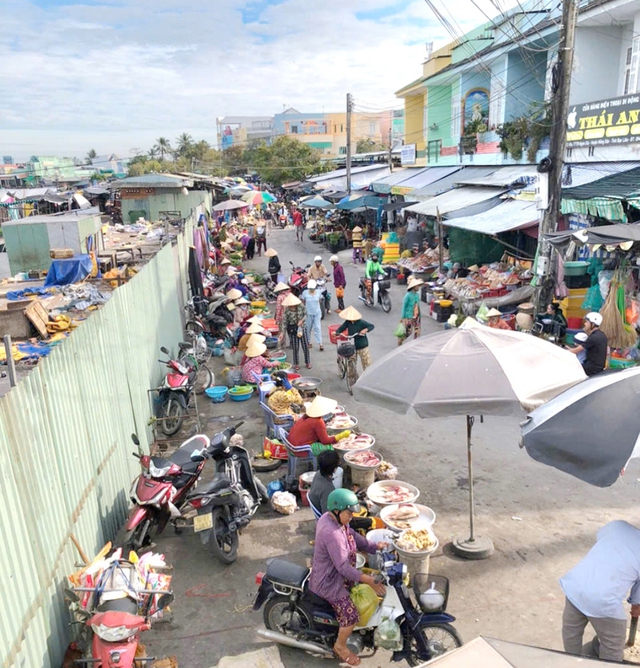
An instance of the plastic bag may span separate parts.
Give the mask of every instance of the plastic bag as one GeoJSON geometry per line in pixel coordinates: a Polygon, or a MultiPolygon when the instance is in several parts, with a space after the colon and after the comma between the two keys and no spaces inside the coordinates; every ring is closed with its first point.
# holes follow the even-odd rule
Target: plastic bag
{"type": "Polygon", "coordinates": [[[289,492],[275,492],[271,498],[271,502],[272,506],[276,512],[286,515],[293,514],[297,509],[297,505],[295,496],[289,492]]]}
{"type": "Polygon", "coordinates": [[[404,338],[406,335],[406,329],[404,324],[401,320],[398,325],[394,331],[394,335],[398,338],[404,338]]]}
{"type": "Polygon", "coordinates": [[[593,285],[588,289],[583,302],[580,308],[590,311],[599,312],[605,301],[602,299],[600,287],[597,285],[593,285]]]}
{"type": "Polygon", "coordinates": [[[385,617],[378,627],[374,630],[374,645],[392,651],[400,651],[403,647],[403,641],[401,631],[399,625],[394,621],[385,617]]]}
{"type": "Polygon", "coordinates": [[[485,323],[488,319],[487,314],[489,310],[485,303],[483,301],[480,306],[477,313],[476,314],[476,318],[480,321],[485,323]]]}
{"type": "Polygon", "coordinates": [[[625,316],[626,314],[626,321],[631,325],[635,326],[640,316],[640,313],[638,309],[638,305],[636,301],[630,299],[629,305],[626,309],[625,316]]]}
{"type": "Polygon", "coordinates": [[[379,602],[378,597],[372,587],[369,585],[361,583],[353,587],[350,592],[351,599],[358,611],[360,617],[359,622],[359,626],[366,626],[369,620],[376,610],[379,602]]]}

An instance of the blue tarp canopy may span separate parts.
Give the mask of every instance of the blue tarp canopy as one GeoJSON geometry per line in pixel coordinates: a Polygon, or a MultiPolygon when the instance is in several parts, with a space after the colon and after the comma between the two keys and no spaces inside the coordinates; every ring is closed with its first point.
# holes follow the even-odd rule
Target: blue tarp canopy
{"type": "Polygon", "coordinates": [[[66,259],[59,259],[53,260],[49,269],[44,286],[65,285],[80,282],[90,274],[93,269],[93,264],[91,258],[88,254],[82,254],[66,259]]]}

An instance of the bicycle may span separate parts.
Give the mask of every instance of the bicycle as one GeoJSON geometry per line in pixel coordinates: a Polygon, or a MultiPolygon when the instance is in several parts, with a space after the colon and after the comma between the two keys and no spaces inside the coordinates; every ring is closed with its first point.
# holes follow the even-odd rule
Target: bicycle
{"type": "Polygon", "coordinates": [[[340,377],[345,379],[347,390],[350,394],[353,394],[352,386],[358,381],[357,364],[357,356],[354,342],[355,336],[341,336],[337,342],[337,362],[340,377]]]}

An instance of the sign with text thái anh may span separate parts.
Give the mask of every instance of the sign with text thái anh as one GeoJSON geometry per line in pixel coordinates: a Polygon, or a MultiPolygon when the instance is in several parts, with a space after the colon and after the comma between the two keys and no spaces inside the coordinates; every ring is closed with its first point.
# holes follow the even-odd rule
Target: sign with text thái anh
{"type": "Polygon", "coordinates": [[[571,106],[567,119],[567,147],[600,146],[640,142],[640,95],[628,95],[616,98],[571,106]]]}

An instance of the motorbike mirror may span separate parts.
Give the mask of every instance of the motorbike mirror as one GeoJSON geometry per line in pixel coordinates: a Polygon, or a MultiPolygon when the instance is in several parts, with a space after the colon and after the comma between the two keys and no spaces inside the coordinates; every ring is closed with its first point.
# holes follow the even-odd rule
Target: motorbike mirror
{"type": "Polygon", "coordinates": [[[73,589],[66,587],[63,590],[65,598],[73,602],[77,602],[81,599],[80,598],[77,592],[76,593],[73,589]]]}
{"type": "Polygon", "coordinates": [[[162,352],[167,355],[169,355],[169,350],[165,347],[164,346],[160,348],[161,352],[162,352]]]}
{"type": "Polygon", "coordinates": [[[134,432],[131,436],[133,443],[137,446],[141,445],[140,444],[140,442],[136,434],[134,432]]]}
{"type": "Polygon", "coordinates": [[[157,605],[158,609],[163,610],[167,607],[172,603],[174,599],[174,595],[171,593],[165,593],[160,596],[158,600],[157,605]]]}

